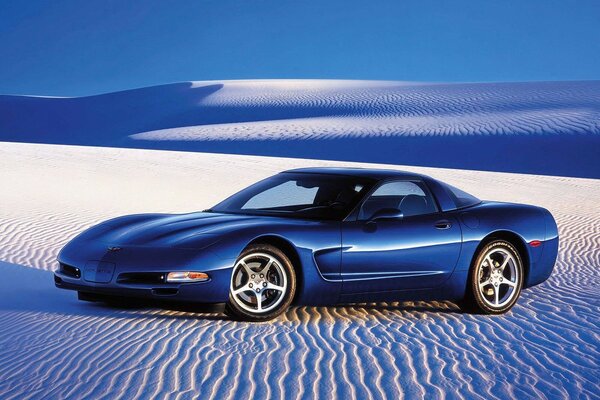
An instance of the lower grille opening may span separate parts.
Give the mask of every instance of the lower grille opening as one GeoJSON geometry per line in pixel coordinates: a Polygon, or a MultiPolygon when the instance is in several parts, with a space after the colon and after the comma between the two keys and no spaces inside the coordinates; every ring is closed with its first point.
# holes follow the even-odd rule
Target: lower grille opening
{"type": "Polygon", "coordinates": [[[165,273],[147,273],[123,273],[118,276],[117,283],[128,284],[161,284],[165,282],[165,273]]]}
{"type": "Polygon", "coordinates": [[[59,270],[60,273],[64,275],[79,279],[80,277],[81,279],[81,271],[79,268],[62,263],[60,263],[59,270]]]}
{"type": "Polygon", "coordinates": [[[178,293],[178,289],[174,288],[156,288],[152,289],[152,294],[159,296],[172,296],[177,294],[178,293]]]}

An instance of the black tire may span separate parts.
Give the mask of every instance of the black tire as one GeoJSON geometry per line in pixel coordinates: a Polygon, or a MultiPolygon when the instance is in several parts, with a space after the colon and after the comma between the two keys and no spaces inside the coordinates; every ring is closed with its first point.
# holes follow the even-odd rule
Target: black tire
{"type": "Polygon", "coordinates": [[[510,310],[518,300],[523,286],[524,276],[524,270],[522,258],[516,248],[509,242],[502,240],[494,240],[483,247],[477,254],[470,269],[467,291],[465,299],[459,303],[462,309],[469,312],[484,314],[503,314],[510,310]],[[499,259],[500,255],[508,255],[513,259],[509,259],[502,272],[495,265],[503,264],[505,259],[499,259]],[[508,272],[516,276],[512,279],[507,274],[506,267],[509,267],[508,272]],[[500,301],[499,297],[503,296],[504,301],[500,301]],[[490,267],[490,259],[493,265],[490,267]]]}
{"type": "Polygon", "coordinates": [[[275,318],[288,309],[293,300],[296,290],[296,278],[295,271],[291,262],[284,252],[274,246],[267,244],[255,244],[247,247],[237,259],[232,272],[229,300],[226,306],[226,313],[237,320],[260,322],[270,320],[275,318]],[[259,269],[267,265],[262,265],[258,268],[254,266],[256,280],[251,279],[245,268],[238,266],[242,260],[256,260],[253,265],[259,264],[265,255],[274,260],[271,269],[267,272],[265,277],[261,279],[259,269]],[[260,302],[271,300],[273,304],[273,308],[266,311],[253,310],[258,307],[258,296],[266,298],[260,302]],[[237,295],[233,293],[234,287],[241,290],[249,284],[255,290],[262,290],[258,295],[251,289],[244,290],[237,295]],[[278,290],[262,287],[271,284],[275,287],[285,287],[285,290],[278,290]],[[253,295],[256,305],[245,299],[251,299],[253,295]],[[242,285],[236,286],[238,279],[242,285]],[[275,275],[269,276],[272,272],[275,275]],[[285,278],[281,274],[285,274],[285,278]]]}

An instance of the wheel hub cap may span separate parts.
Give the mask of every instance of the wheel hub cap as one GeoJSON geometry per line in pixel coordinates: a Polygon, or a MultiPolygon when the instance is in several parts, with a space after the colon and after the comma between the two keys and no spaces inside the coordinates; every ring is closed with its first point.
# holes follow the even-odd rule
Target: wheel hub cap
{"type": "Polygon", "coordinates": [[[508,250],[500,248],[490,250],[485,256],[484,260],[479,267],[479,293],[486,304],[495,308],[499,308],[509,303],[516,295],[520,277],[515,257],[508,250]]]}
{"type": "Polygon", "coordinates": [[[232,294],[232,298],[238,306],[247,311],[254,313],[263,313],[268,312],[276,308],[282,301],[287,290],[287,277],[284,269],[276,258],[266,253],[252,253],[245,256],[236,263],[232,275],[232,279],[230,289],[232,294]]]}

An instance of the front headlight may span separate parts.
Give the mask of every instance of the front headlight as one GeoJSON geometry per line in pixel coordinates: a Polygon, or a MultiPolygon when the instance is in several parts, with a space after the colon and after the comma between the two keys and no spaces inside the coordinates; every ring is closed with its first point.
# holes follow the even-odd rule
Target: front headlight
{"type": "Polygon", "coordinates": [[[208,280],[209,278],[208,274],[202,272],[190,271],[184,271],[180,272],[168,272],[166,280],[169,283],[176,283],[195,282],[199,282],[208,280]]]}

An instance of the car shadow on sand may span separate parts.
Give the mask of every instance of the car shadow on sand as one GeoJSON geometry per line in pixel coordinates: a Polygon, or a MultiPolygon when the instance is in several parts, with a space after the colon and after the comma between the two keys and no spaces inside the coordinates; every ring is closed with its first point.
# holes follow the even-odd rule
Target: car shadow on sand
{"type": "MultiPolygon", "coordinates": [[[[176,319],[188,320],[193,319],[233,321],[231,317],[223,313],[223,306],[211,306],[163,301],[152,301],[127,298],[117,298],[98,302],[78,301],[76,292],[57,289],[54,285],[52,272],[0,261],[0,272],[4,278],[0,282],[0,293],[2,293],[0,304],[0,313],[23,312],[85,316],[131,318],[176,319]]],[[[342,305],[327,307],[312,307],[308,306],[292,307],[280,318],[289,321],[305,320],[305,315],[314,316],[325,314],[336,320],[361,320],[382,314],[396,314],[401,317],[408,313],[426,313],[432,316],[462,313],[461,309],[455,304],[450,302],[400,302],[396,303],[375,303],[342,305]]]]}

